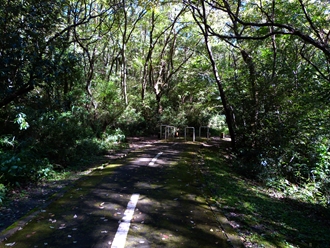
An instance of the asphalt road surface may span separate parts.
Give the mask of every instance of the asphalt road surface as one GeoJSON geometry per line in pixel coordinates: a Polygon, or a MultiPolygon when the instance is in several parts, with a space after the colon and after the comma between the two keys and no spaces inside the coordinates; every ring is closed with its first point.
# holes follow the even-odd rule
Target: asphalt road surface
{"type": "Polygon", "coordinates": [[[142,149],[134,151],[125,158],[102,166],[92,173],[77,181],[74,186],[58,199],[53,201],[47,208],[38,210],[35,215],[28,223],[17,223],[18,231],[1,242],[0,247],[80,247],[91,247],[100,248],[111,247],[115,248],[124,247],[137,247],[141,248],[154,247],[185,247],[189,248],[218,247],[232,247],[233,245],[215,217],[214,213],[206,202],[201,189],[202,184],[192,163],[193,158],[187,155],[187,149],[192,151],[196,148],[193,144],[175,143],[156,143],[142,149]]]}

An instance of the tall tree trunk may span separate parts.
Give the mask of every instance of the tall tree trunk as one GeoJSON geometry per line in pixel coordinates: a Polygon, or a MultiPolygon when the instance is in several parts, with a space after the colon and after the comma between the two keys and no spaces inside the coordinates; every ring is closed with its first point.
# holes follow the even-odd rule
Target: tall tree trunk
{"type": "Polygon", "coordinates": [[[127,66],[126,55],[127,31],[128,20],[126,8],[126,2],[127,1],[123,0],[124,21],[124,29],[122,39],[122,44],[121,55],[122,59],[121,63],[121,82],[122,92],[124,100],[126,106],[128,105],[127,88],[127,66]]]}
{"type": "Polygon", "coordinates": [[[228,127],[229,133],[231,137],[231,141],[233,150],[236,150],[236,141],[235,122],[234,115],[231,107],[227,99],[219,73],[212,51],[212,48],[209,40],[209,36],[207,18],[206,10],[204,1],[200,1],[202,8],[202,10],[197,9],[196,7],[192,5],[190,6],[192,10],[193,17],[195,21],[198,25],[203,35],[209,58],[211,63],[212,69],[218,88],[222,103],[225,112],[227,125],[228,127]],[[197,19],[200,18],[200,20],[197,19]]]}
{"type": "Polygon", "coordinates": [[[213,73],[217,84],[221,99],[223,107],[225,112],[227,125],[228,127],[229,133],[231,137],[232,146],[233,150],[236,150],[236,135],[234,127],[235,127],[235,122],[233,112],[231,107],[229,103],[228,102],[219,74],[213,55],[210,43],[209,44],[207,32],[206,34],[205,32],[204,36],[207,49],[209,58],[211,62],[213,73]]]}
{"type": "MultiPolygon", "coordinates": [[[[154,47],[153,40],[153,33],[155,26],[155,12],[156,11],[152,10],[151,23],[151,29],[149,35],[149,47],[147,55],[145,61],[143,71],[142,79],[142,83],[141,98],[142,102],[144,102],[147,85],[148,77],[148,75],[150,75],[151,68],[150,63],[151,65],[151,60],[154,47]]],[[[147,30],[145,33],[145,37],[147,37],[147,30]]],[[[149,76],[149,80],[150,82],[150,78],[149,76]]]]}
{"type": "Polygon", "coordinates": [[[122,90],[124,101],[126,106],[128,105],[127,88],[127,70],[126,53],[126,45],[124,42],[122,49],[122,57],[121,74],[122,90]]]}

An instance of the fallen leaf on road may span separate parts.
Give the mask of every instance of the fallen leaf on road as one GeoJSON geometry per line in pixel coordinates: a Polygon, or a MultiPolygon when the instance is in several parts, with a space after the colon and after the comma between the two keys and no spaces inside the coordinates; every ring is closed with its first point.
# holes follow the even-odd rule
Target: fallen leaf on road
{"type": "Polygon", "coordinates": [[[16,242],[12,242],[14,243],[8,243],[4,245],[6,246],[14,246],[16,242]]]}

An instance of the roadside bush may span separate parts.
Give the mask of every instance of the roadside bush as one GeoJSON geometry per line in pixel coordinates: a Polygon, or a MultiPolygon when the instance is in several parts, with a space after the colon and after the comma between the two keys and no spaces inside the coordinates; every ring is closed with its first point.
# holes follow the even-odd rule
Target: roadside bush
{"type": "Polygon", "coordinates": [[[216,114],[218,115],[213,115],[210,119],[208,123],[208,125],[210,128],[211,135],[213,135],[217,136],[221,133],[229,133],[228,130],[228,128],[226,122],[226,118],[224,115],[220,115],[216,114]]]}
{"type": "MultiPolygon", "coordinates": [[[[134,108],[130,106],[129,105],[116,121],[117,126],[118,126],[121,131],[120,132],[124,133],[129,136],[136,136],[145,135],[148,131],[150,132],[147,127],[148,125],[145,120],[141,113],[139,112],[134,108]]],[[[116,138],[116,131],[109,129],[108,128],[107,132],[106,136],[107,136],[111,139],[117,139],[118,137],[116,138]]],[[[103,139],[105,138],[104,136],[103,139]]]]}
{"type": "Polygon", "coordinates": [[[84,118],[87,118],[78,113],[73,113],[69,111],[60,113],[61,112],[46,113],[40,117],[39,122],[34,125],[35,131],[39,132],[35,134],[36,140],[27,143],[39,154],[43,154],[43,156],[48,158],[53,163],[59,163],[64,165],[77,158],[77,147],[80,140],[84,140],[92,137],[92,133],[88,126],[84,122],[84,118]]]}
{"type": "Polygon", "coordinates": [[[111,129],[106,131],[108,132],[104,133],[102,138],[103,142],[107,144],[111,144],[115,143],[124,142],[126,138],[125,134],[124,133],[120,128],[115,128],[117,129],[111,129]]]}
{"type": "Polygon", "coordinates": [[[241,173],[244,175],[255,175],[256,178],[264,182],[267,186],[275,188],[281,191],[285,196],[289,197],[293,195],[306,201],[326,205],[330,205],[330,161],[329,140],[324,138],[316,139],[302,139],[301,135],[300,137],[291,140],[286,147],[261,150],[256,157],[254,154],[251,159],[240,159],[237,168],[242,169],[241,173]],[[252,170],[250,165],[253,160],[257,170],[252,170]]]}
{"type": "Polygon", "coordinates": [[[30,182],[31,181],[35,182],[44,178],[48,178],[54,173],[52,165],[49,162],[47,158],[41,158],[31,150],[23,150],[19,152],[7,152],[1,156],[0,163],[0,183],[5,185],[18,186],[22,183],[30,182]]]}
{"type": "Polygon", "coordinates": [[[116,128],[118,129],[110,130],[110,129],[103,133],[101,139],[93,138],[87,138],[82,140],[78,140],[76,146],[76,154],[78,155],[76,159],[82,158],[86,157],[87,154],[91,154],[98,155],[103,154],[117,146],[120,142],[125,142],[126,138],[125,134],[123,132],[120,128],[116,128]]]}
{"type": "Polygon", "coordinates": [[[90,155],[91,154],[98,155],[103,153],[107,150],[105,146],[102,145],[102,141],[100,139],[94,138],[87,138],[85,139],[77,140],[76,142],[75,157],[72,157],[72,160],[75,161],[86,158],[86,156],[90,155]]]}
{"type": "Polygon", "coordinates": [[[93,153],[98,144],[91,149],[83,152],[79,151],[80,140],[86,139],[91,136],[88,127],[84,122],[85,117],[81,118],[81,113],[77,111],[73,114],[72,112],[65,112],[61,113],[56,111],[52,112],[29,114],[29,125],[22,128],[22,123],[27,123],[27,119],[26,115],[19,115],[20,121],[16,120],[20,131],[16,131],[15,136],[11,135],[3,135],[0,139],[0,182],[6,186],[16,186],[31,181],[35,182],[44,178],[48,178],[53,176],[55,172],[52,164],[60,164],[66,166],[73,161],[93,153]]]}
{"type": "Polygon", "coordinates": [[[187,125],[190,125],[190,123],[188,123],[187,114],[183,107],[176,112],[173,108],[169,107],[166,107],[168,108],[164,109],[161,118],[161,123],[177,127],[183,127],[187,125]]]}
{"type": "Polygon", "coordinates": [[[0,206],[2,204],[5,198],[7,189],[6,188],[3,184],[0,183],[0,206]]]}
{"type": "Polygon", "coordinates": [[[259,151],[251,149],[239,149],[236,155],[235,170],[240,174],[248,178],[253,179],[258,179],[260,175],[264,173],[266,168],[265,163],[265,161],[260,160],[260,155],[259,151]]]}

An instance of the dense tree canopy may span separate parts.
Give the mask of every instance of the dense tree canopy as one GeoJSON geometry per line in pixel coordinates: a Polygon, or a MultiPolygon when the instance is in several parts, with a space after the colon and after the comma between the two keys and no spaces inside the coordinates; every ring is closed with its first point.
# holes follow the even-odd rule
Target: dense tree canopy
{"type": "Polygon", "coordinates": [[[132,0],[110,1],[95,0],[87,1],[8,1],[0,0],[0,7],[0,171],[0,183],[7,184],[26,178],[41,178],[53,169],[54,164],[66,166],[80,157],[82,152],[108,149],[109,140],[120,140],[126,135],[157,134],[161,123],[171,124],[178,127],[206,125],[224,115],[232,141],[233,152],[237,155],[237,168],[246,174],[274,186],[283,181],[303,185],[313,185],[313,197],[322,202],[330,201],[329,140],[330,36],[329,3],[323,0],[261,1],[168,1],[136,1],[132,0]]]}

